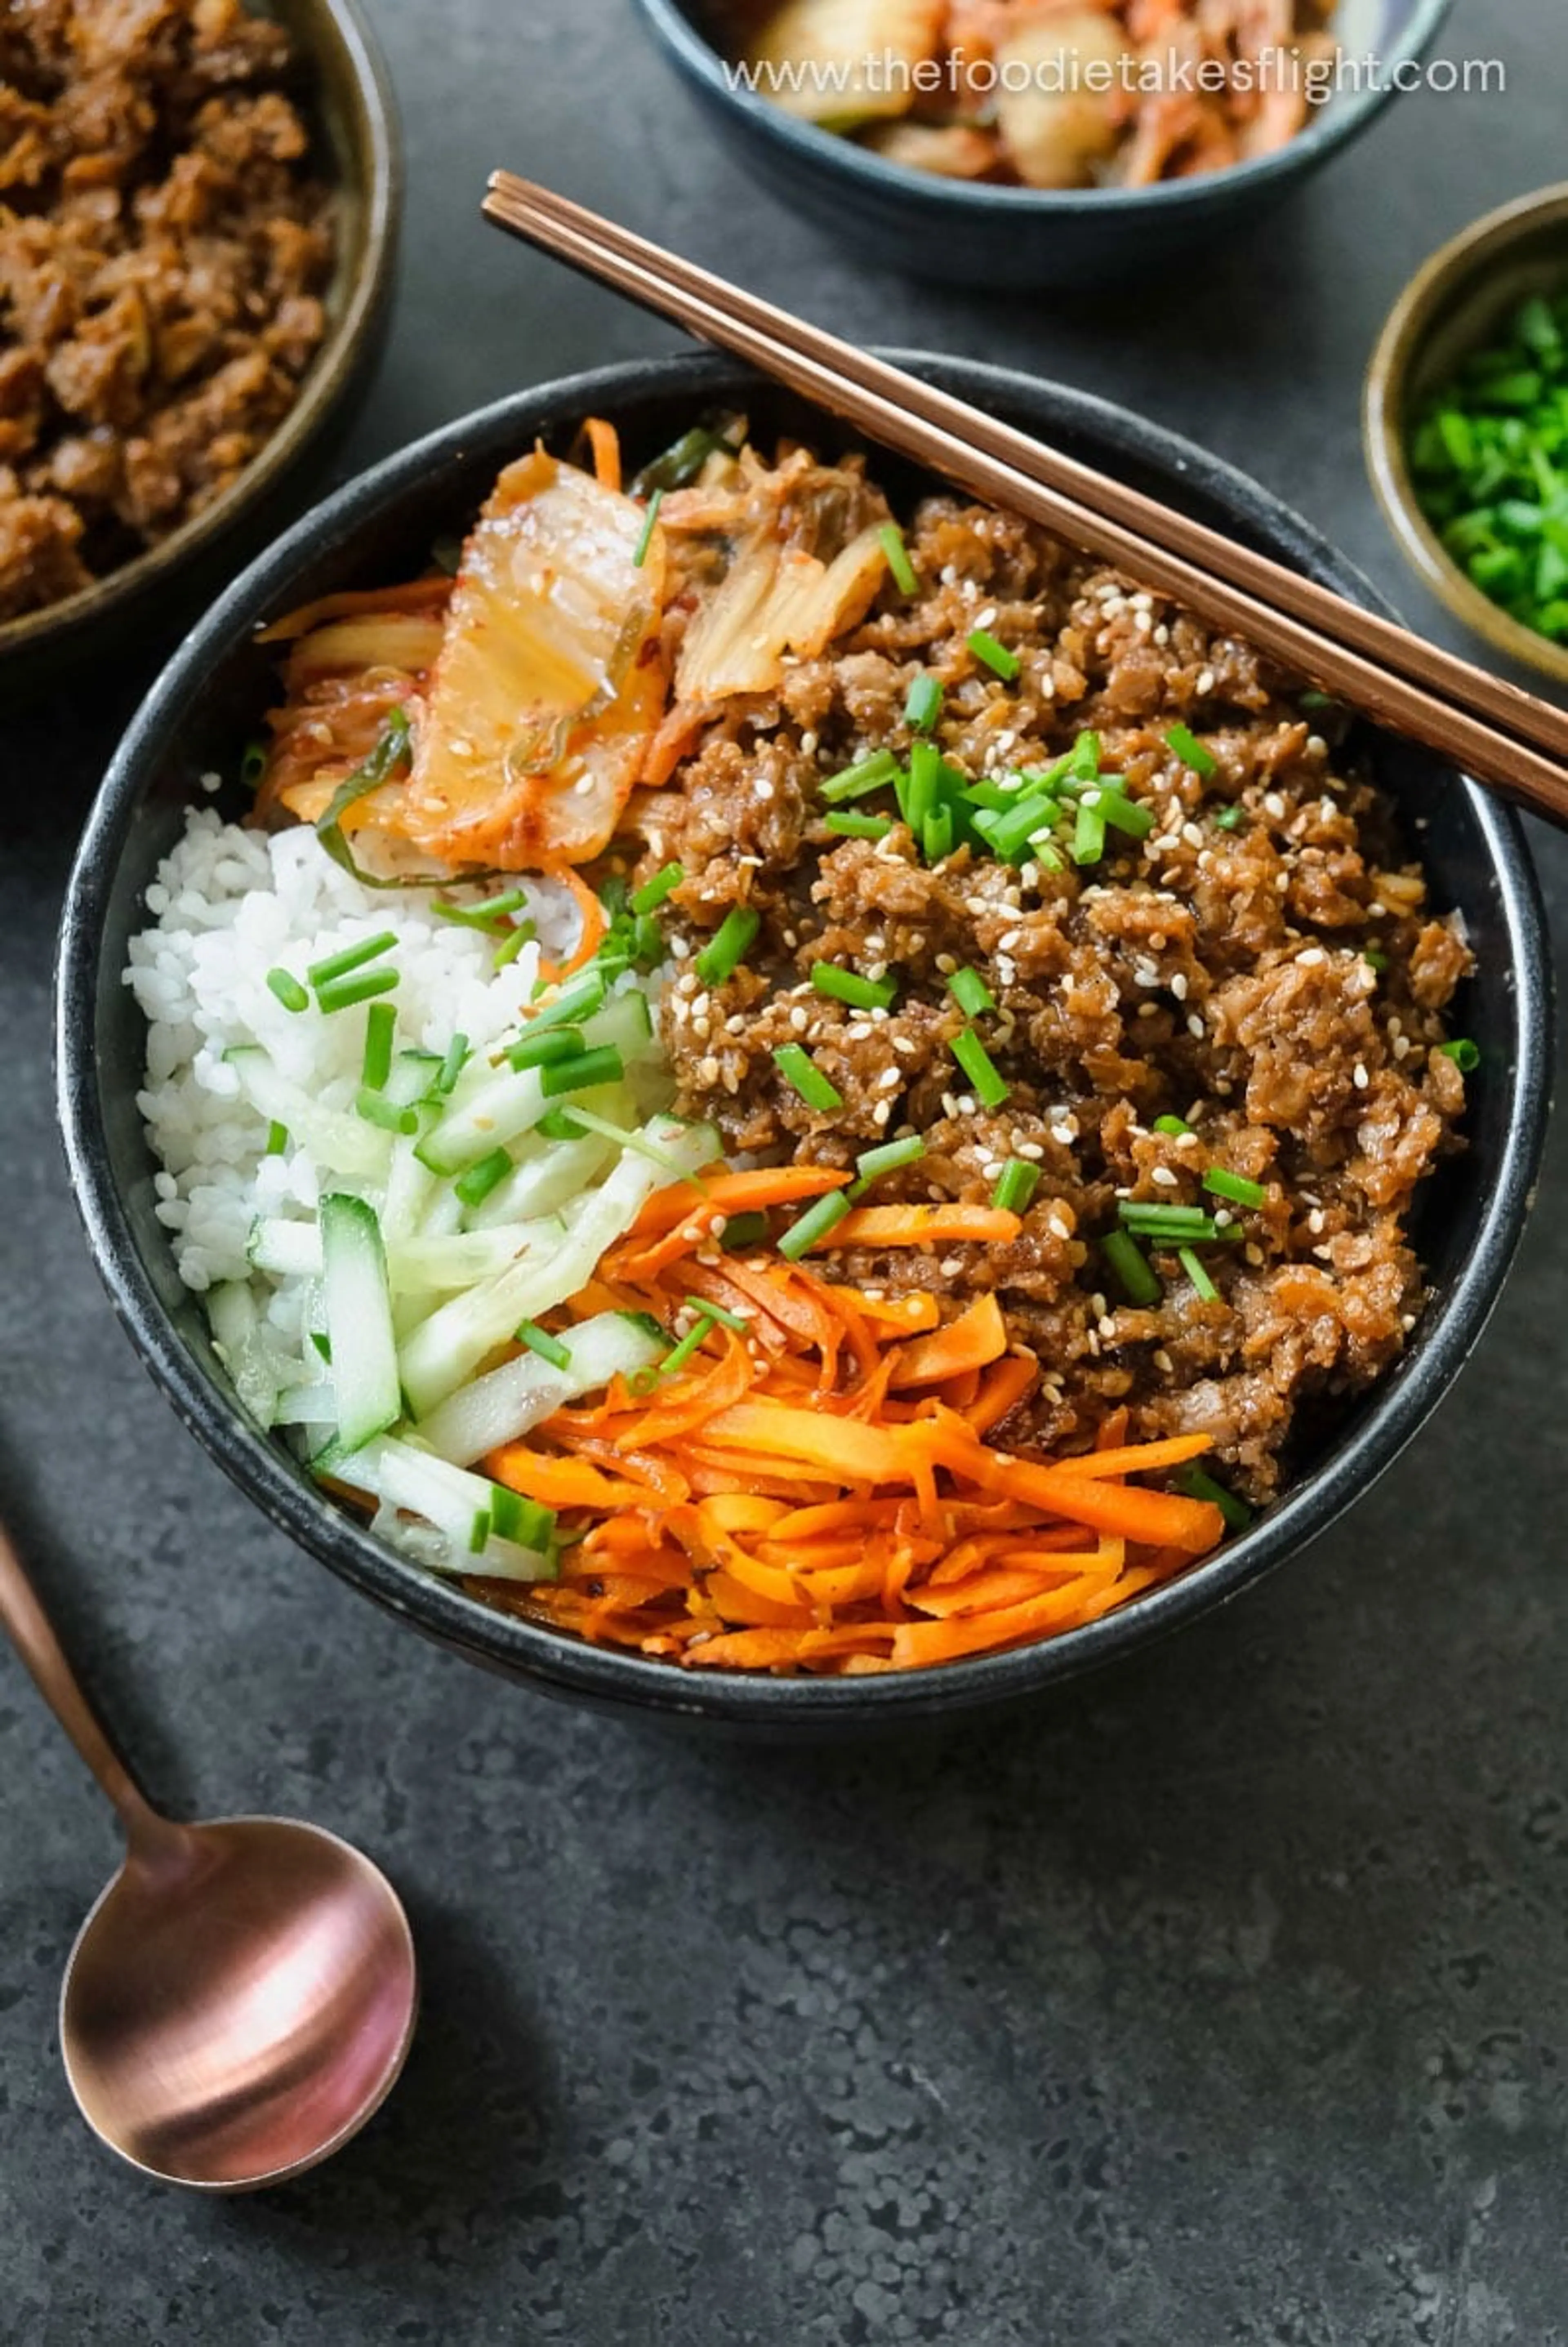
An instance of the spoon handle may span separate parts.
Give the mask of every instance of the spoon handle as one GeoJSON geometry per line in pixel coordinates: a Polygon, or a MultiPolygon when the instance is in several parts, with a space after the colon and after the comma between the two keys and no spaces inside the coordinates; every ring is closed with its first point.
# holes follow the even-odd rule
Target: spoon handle
{"type": "Polygon", "coordinates": [[[119,1816],[132,1842],[148,1842],[169,1831],[168,1823],[150,1807],[86,1696],[7,1531],[0,1523],[0,1620],[41,1693],[119,1816]]]}

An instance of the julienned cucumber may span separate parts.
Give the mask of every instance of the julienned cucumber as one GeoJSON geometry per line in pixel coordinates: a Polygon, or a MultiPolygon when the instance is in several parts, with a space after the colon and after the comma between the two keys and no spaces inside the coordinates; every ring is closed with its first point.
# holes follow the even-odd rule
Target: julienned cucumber
{"type": "Polygon", "coordinates": [[[529,1352],[507,1362],[452,1394],[417,1426],[419,1440],[443,1459],[463,1465],[521,1436],[569,1400],[606,1386],[614,1375],[629,1376],[653,1364],[669,1348],[665,1333],[623,1313],[608,1312],[583,1323],[562,1336],[570,1358],[567,1367],[555,1368],[529,1352]]]}
{"type": "Polygon", "coordinates": [[[338,1405],[340,1440],[347,1449],[357,1449],[396,1422],[402,1409],[384,1249],[378,1217],[367,1201],[342,1194],[328,1194],[320,1203],[324,1307],[338,1405]]]}
{"type": "MultiPolygon", "coordinates": [[[[471,1062],[445,1112],[417,1144],[417,1155],[423,1163],[438,1174],[455,1174],[531,1130],[556,1102],[545,1095],[540,1072],[536,1069],[486,1071],[484,1061],[471,1062]]],[[[628,1065],[657,1050],[649,1006],[640,991],[616,996],[581,1026],[584,1051],[613,1047],[628,1065]]]]}
{"type": "MultiPolygon", "coordinates": [[[[475,1548],[473,1537],[477,1519],[492,1520],[502,1487],[438,1457],[415,1442],[382,1434],[357,1450],[340,1443],[317,1459],[314,1471],[379,1498],[387,1507],[421,1518],[442,1536],[445,1549],[437,1554],[415,1534],[410,1540],[411,1552],[443,1570],[530,1582],[555,1578],[558,1567],[553,1553],[530,1550],[492,1533],[475,1548]]],[[[508,1515],[502,1501],[503,1522],[508,1515]]]]}

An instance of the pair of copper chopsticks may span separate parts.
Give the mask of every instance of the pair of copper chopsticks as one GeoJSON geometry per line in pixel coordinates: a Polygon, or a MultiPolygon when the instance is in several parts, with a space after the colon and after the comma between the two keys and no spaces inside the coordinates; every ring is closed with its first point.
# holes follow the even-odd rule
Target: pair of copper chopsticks
{"type": "Polygon", "coordinates": [[[1024,516],[1247,641],[1310,684],[1392,730],[1448,757],[1473,776],[1558,824],[1568,825],[1568,714],[1149,497],[1038,441],[888,363],[877,359],[538,185],[500,170],[492,175],[483,209],[487,219],[746,361],[889,446],[972,494],[1024,516]]]}

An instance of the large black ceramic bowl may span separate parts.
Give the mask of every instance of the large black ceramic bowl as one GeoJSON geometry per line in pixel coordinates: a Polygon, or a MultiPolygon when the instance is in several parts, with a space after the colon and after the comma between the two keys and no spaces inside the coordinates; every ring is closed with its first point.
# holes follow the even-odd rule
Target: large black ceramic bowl
{"type": "MultiPolygon", "coordinates": [[[[111,766],[82,841],[65,911],[58,975],[58,1093],[71,1174],[97,1265],[137,1348],[187,1424],[274,1521],[334,1571],[408,1622],[466,1655],[557,1695],[606,1706],[802,1737],[917,1721],[1030,1694],[1135,1647],[1234,1594],[1295,1552],[1361,1494],[1407,1442],[1459,1371],[1488,1317],[1524,1220],[1546,1117],[1552,1004],[1540,907],[1515,820],[1431,757],[1380,743],[1377,765],[1416,824],[1438,902],[1462,907],[1477,958],[1460,1021],[1483,1050],[1468,1128],[1470,1145],[1431,1185],[1419,1235],[1435,1297],[1399,1368],[1351,1414],[1287,1497],[1244,1537],[1124,1611],[1047,1644],[921,1673],[816,1682],[693,1672],[583,1644],[483,1607],[378,1542],[243,1417],[210,1347],[199,1305],[180,1285],[154,1206],[153,1169],[136,1104],[146,1038],[122,972],[155,871],[210,770],[230,774],[269,698],[271,653],[253,641],[257,622],[325,591],[405,575],[477,506],[501,465],[545,433],[563,444],[585,413],[616,418],[636,458],[669,443],[708,402],[740,395],[761,433],[782,427],[833,446],[839,427],[724,361],[684,359],[626,364],[517,396],[442,430],[373,469],[318,507],[245,574],[187,640],[148,698],[111,766]]],[[[1308,573],[1369,600],[1366,584],[1305,525],[1242,477],[1166,433],[1083,395],[977,365],[918,359],[911,363],[958,394],[1227,528],[1308,573]]],[[[896,498],[914,484],[891,459],[881,469],[896,498]]]]}
{"type": "Polygon", "coordinates": [[[972,286],[1083,286],[1153,272],[1174,256],[1211,245],[1247,228],[1361,135],[1410,79],[1442,26],[1452,0],[1339,0],[1335,22],[1348,66],[1342,83],[1284,148],[1225,170],[1133,189],[1039,190],[952,180],[891,162],[856,142],[799,118],[769,98],[739,86],[715,35],[722,0],[634,0],[651,35],[740,159],[772,190],[822,228],[886,267],[972,286]]]}

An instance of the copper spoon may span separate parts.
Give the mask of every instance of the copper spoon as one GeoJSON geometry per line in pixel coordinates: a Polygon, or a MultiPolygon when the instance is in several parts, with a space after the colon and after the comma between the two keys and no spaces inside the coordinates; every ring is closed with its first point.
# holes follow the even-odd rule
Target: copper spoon
{"type": "Polygon", "coordinates": [[[401,1901],[378,1868],[334,1835],[302,1823],[257,1816],[179,1825],[148,1804],[86,1699],[10,1540],[0,1526],[0,1618],[40,1690],[118,1814],[127,1834],[127,1860],[88,1913],[69,1959],[62,1989],[59,2032],[68,2080],[87,2123],[110,2147],[148,2174],[199,2188],[230,2191],[273,2184],[310,2168],[343,2145],[376,2110],[400,2073],[413,2030],[418,1985],[412,1936],[401,1901]]]}

